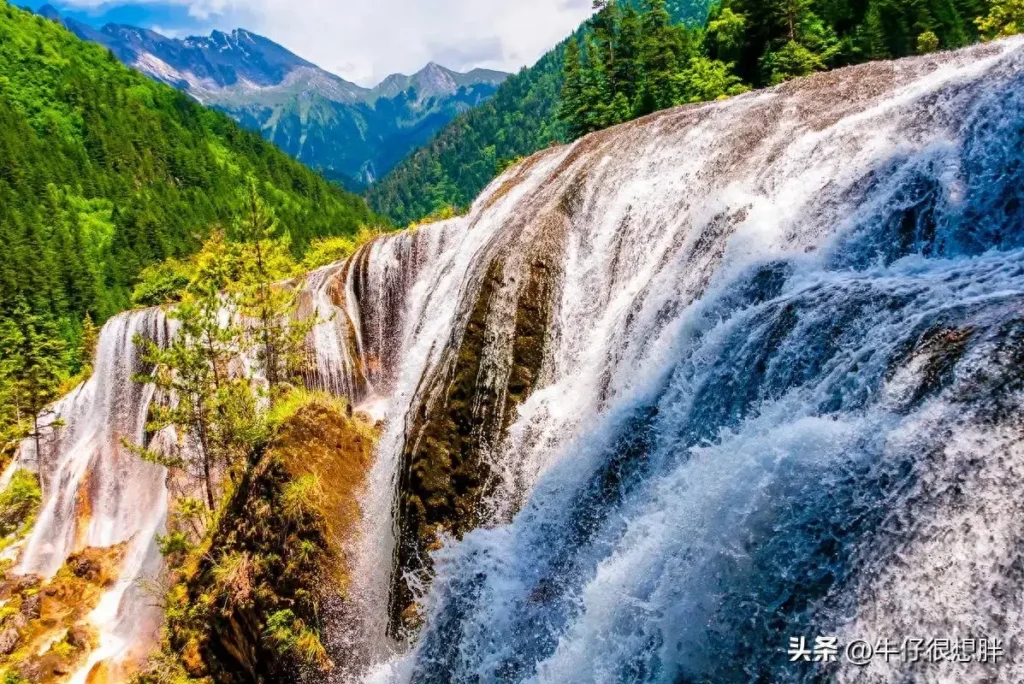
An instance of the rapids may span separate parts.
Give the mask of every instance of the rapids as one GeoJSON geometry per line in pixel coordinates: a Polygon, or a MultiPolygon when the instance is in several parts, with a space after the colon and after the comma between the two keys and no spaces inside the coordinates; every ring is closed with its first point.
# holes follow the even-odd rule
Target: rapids
{"type": "MultiPolygon", "coordinates": [[[[1011,39],[964,50],[838,70],[724,101],[669,110],[535,155],[494,180],[466,216],[377,239],[347,261],[310,274],[302,309],[325,317],[309,340],[318,367],[307,383],[348,397],[386,421],[363,501],[351,606],[332,634],[332,650],[346,656],[336,678],[402,682],[1022,681],[1023,564],[1024,425],[1021,419],[1024,353],[1024,39],[1011,39]],[[980,663],[790,663],[786,651],[791,636],[840,639],[1000,638],[1008,655],[999,667],[980,663]]],[[[159,311],[125,313],[106,324],[95,378],[56,406],[64,421],[52,460],[40,459],[46,505],[19,566],[26,572],[52,574],[75,547],[132,543],[123,587],[153,571],[152,543],[168,507],[162,472],[121,454],[116,436],[141,435],[151,391],[133,384],[132,334],[169,335],[159,311]]],[[[122,649],[141,637],[138,593],[122,589],[99,622],[122,649]]]]}

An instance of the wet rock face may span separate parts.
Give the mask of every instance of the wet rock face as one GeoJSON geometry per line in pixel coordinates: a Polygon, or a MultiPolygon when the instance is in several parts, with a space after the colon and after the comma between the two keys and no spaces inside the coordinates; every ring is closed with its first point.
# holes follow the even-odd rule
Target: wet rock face
{"type": "Polygon", "coordinates": [[[54,577],[47,580],[31,575],[24,576],[9,574],[0,578],[0,599],[4,608],[0,613],[0,670],[10,677],[17,676],[22,681],[45,684],[67,681],[67,677],[84,666],[90,653],[99,646],[95,626],[91,623],[90,614],[98,604],[103,592],[116,582],[123,566],[125,544],[107,548],[87,548],[72,555],[54,577]]]}
{"type": "Polygon", "coordinates": [[[542,369],[558,279],[558,265],[552,252],[540,252],[509,269],[507,260],[499,257],[490,262],[477,290],[461,339],[451,346],[441,373],[434,375],[415,413],[402,458],[398,511],[399,533],[390,599],[391,631],[396,637],[417,626],[419,620],[408,573],[428,579],[431,571],[429,552],[439,547],[446,535],[457,538],[489,520],[484,501],[494,492],[495,479],[492,462],[485,457],[498,449],[516,415],[517,407],[535,391],[542,369]],[[509,316],[508,289],[514,292],[509,316]],[[509,331],[503,335],[503,320],[509,331]]]}

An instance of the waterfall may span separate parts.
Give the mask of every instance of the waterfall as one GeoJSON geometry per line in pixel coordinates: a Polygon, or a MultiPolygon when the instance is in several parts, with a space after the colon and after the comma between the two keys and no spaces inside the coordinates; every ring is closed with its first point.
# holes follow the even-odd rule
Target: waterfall
{"type": "MultiPolygon", "coordinates": [[[[999,638],[1009,654],[1021,645],[1020,529],[1024,521],[1024,427],[1021,423],[1024,318],[1024,39],[1010,39],[963,50],[842,69],[723,101],[673,109],[540,152],[494,180],[465,216],[374,239],[346,260],[308,275],[299,313],[320,316],[308,343],[316,363],[306,383],[341,396],[383,420],[383,432],[366,485],[348,605],[330,637],[349,659],[335,676],[377,682],[510,682],[847,681],[1020,681],[1024,666],[921,664],[909,671],[879,658],[863,670],[844,663],[789,663],[788,638],[999,638]]],[[[119,436],[141,439],[151,390],[130,382],[139,362],[130,340],[139,333],[161,342],[170,333],[159,310],[119,315],[104,327],[94,378],[55,406],[65,425],[43,459],[44,508],[21,562],[22,571],[51,575],[75,548],[132,542],[121,585],[97,611],[110,644],[131,645],[140,633],[127,623],[143,600],[130,588],[160,564],[151,546],[167,511],[163,471],[122,453],[119,436]]]]}
{"type": "Polygon", "coordinates": [[[71,553],[90,547],[105,548],[127,543],[119,581],[104,596],[90,618],[100,631],[100,644],[88,666],[76,678],[83,683],[91,665],[104,659],[127,656],[134,647],[154,643],[160,617],[152,597],[144,595],[144,581],[155,581],[163,564],[154,538],[164,530],[167,508],[167,493],[163,468],[144,462],[121,445],[122,439],[143,444],[152,387],[135,383],[132,376],[145,370],[133,340],[138,335],[162,344],[168,337],[168,324],[160,310],[123,313],[105,324],[99,339],[92,378],[54,406],[45,424],[62,421],[43,442],[44,453],[36,454],[33,439],[23,444],[18,461],[39,470],[43,486],[44,504],[21,557],[18,572],[52,578],[71,553]]]}
{"type": "MultiPolygon", "coordinates": [[[[1024,483],[1019,365],[1024,351],[1024,42],[1014,39],[960,51],[840,70],[724,101],[664,112],[540,154],[492,184],[458,224],[464,235],[433,280],[440,287],[460,263],[461,285],[438,290],[460,297],[455,308],[433,301],[421,320],[444,319],[447,331],[407,343],[404,353],[417,383],[403,420],[391,419],[377,467],[392,469],[394,569],[390,608],[393,633],[413,608],[423,624],[409,651],[370,670],[369,681],[460,682],[814,681],[859,679],[866,671],[845,663],[789,664],[785,649],[791,636],[836,635],[841,643],[888,638],[1000,638],[1010,654],[1020,643],[1020,488],[1024,483]],[[543,355],[533,366],[529,391],[508,403],[531,269],[541,263],[547,278],[543,355]],[[416,445],[453,433],[461,461],[446,471],[416,445]],[[481,475],[471,488],[432,504],[439,490],[425,477],[463,476],[465,462],[481,475]],[[458,408],[460,373],[472,370],[472,405],[458,408]],[[476,425],[444,432],[433,416],[476,425]],[[469,502],[471,523],[460,530],[459,508],[469,502]]],[[[865,669],[875,681],[1020,681],[1024,665],[919,664],[910,670],[878,658],[865,669]]]]}

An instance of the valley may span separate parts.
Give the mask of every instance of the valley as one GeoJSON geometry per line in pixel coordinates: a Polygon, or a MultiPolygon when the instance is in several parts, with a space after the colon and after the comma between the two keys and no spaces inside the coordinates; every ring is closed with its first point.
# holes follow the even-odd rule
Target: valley
{"type": "Polygon", "coordinates": [[[840,3],[733,0],[715,4],[596,2],[592,16],[532,66],[515,73],[428,67],[364,89],[247,30],[181,39],[119,23],[95,29],[48,7],[29,12],[0,1],[0,374],[0,681],[4,684],[367,684],[781,682],[1015,683],[1024,680],[1019,493],[1024,485],[1024,24],[1019,0],[840,3]]]}

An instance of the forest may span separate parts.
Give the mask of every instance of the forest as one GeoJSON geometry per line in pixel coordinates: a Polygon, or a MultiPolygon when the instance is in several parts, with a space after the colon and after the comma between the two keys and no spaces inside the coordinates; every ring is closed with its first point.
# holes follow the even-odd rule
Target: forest
{"type": "Polygon", "coordinates": [[[960,47],[980,39],[1014,34],[1024,28],[1024,3],[1017,0],[727,0],[710,6],[653,0],[618,2],[596,1],[596,14],[570,39],[543,57],[536,65],[507,80],[489,103],[456,119],[427,146],[416,152],[370,189],[367,196],[372,208],[403,225],[448,206],[464,209],[509,161],[601,128],[671,106],[737,94],[817,71],[870,61],[960,47]]]}
{"type": "Polygon", "coordinates": [[[90,337],[108,317],[131,306],[131,292],[146,267],[193,254],[215,229],[229,227],[244,198],[245,178],[252,176],[289,235],[293,255],[299,258],[314,237],[356,234],[360,226],[377,221],[362,199],[329,183],[253,133],[246,132],[223,115],[201,107],[189,97],[123,66],[104,48],[79,40],[59,25],[3,2],[0,6],[0,210],[0,392],[0,431],[49,401],[86,365],[90,337]]]}
{"type": "Polygon", "coordinates": [[[974,41],[1016,33],[1016,22],[1006,16],[1012,14],[1015,0],[1000,0],[990,5],[976,0],[876,0],[866,3],[802,0],[727,0],[713,7],[704,25],[673,24],[664,0],[646,0],[643,11],[611,1],[596,0],[592,31],[570,41],[565,56],[559,114],[572,138],[669,107],[724,98],[755,88],[771,86],[815,72],[874,60],[887,59],[962,47],[974,41]]]}

